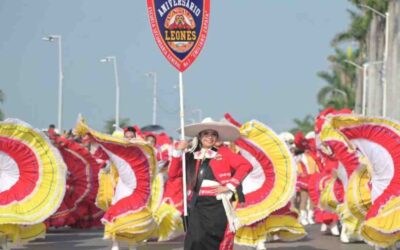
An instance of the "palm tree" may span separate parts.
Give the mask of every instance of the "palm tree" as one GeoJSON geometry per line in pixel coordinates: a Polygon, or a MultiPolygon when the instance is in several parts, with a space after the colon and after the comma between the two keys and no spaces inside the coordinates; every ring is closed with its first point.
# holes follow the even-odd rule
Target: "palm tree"
{"type": "MultiPolygon", "coordinates": [[[[358,11],[348,10],[351,19],[351,23],[347,31],[337,34],[332,41],[332,46],[336,47],[345,42],[357,42],[357,50],[346,53],[338,48],[335,48],[335,54],[327,58],[332,64],[330,72],[323,71],[317,74],[328,83],[318,92],[318,103],[324,108],[329,107],[333,107],[337,109],[345,108],[349,108],[353,109],[355,105],[355,98],[356,80],[360,80],[360,74],[357,74],[357,69],[349,65],[344,63],[344,60],[350,60],[360,64],[366,61],[367,40],[373,13],[359,4],[363,4],[371,7],[383,13],[387,12],[389,0],[348,0],[354,4],[358,11]]],[[[309,114],[303,120],[295,119],[297,127],[291,130],[296,133],[299,129],[306,133],[312,129],[314,121],[309,114]]],[[[357,87],[361,86],[358,82],[357,87]]]]}
{"type": "MultiPolygon", "coordinates": [[[[376,52],[368,52],[368,48],[374,41],[369,40],[371,36],[370,32],[374,32],[371,26],[373,19],[376,14],[372,12],[373,11],[367,7],[370,7],[382,13],[388,12],[389,0],[348,0],[356,7],[357,11],[348,10],[351,19],[351,23],[347,31],[337,34],[332,41],[332,45],[336,46],[345,42],[356,42],[358,47],[358,55],[354,57],[352,61],[361,64],[369,59],[370,56],[376,52]]],[[[357,83],[353,86],[354,92],[357,92],[355,103],[356,105],[355,110],[361,113],[362,77],[360,70],[352,82],[353,83],[357,83]]],[[[325,105],[334,106],[342,106],[336,102],[330,102],[325,105]]],[[[348,68],[345,72],[351,72],[348,68]]],[[[381,21],[385,20],[379,19],[381,21]]]]}
{"type": "Polygon", "coordinates": [[[366,14],[359,14],[352,10],[348,10],[351,19],[351,23],[349,28],[347,31],[337,34],[332,41],[332,45],[335,46],[343,42],[354,41],[359,43],[359,48],[365,53],[367,35],[369,31],[369,29],[373,14],[372,11],[362,6],[365,5],[370,7],[384,14],[388,9],[388,0],[348,0],[354,4],[357,9],[366,14]]]}
{"type": "Polygon", "coordinates": [[[359,12],[348,10],[351,19],[351,23],[347,31],[339,33],[335,36],[331,42],[332,46],[337,46],[344,42],[356,42],[358,46],[359,51],[358,56],[354,61],[359,63],[366,61],[367,55],[368,34],[370,31],[371,22],[375,14],[369,9],[364,6],[368,6],[382,13],[386,13],[388,9],[389,1],[387,0],[348,0],[355,5],[359,12]]]}
{"type": "Polygon", "coordinates": [[[296,117],[293,121],[296,125],[297,126],[289,131],[293,134],[295,134],[299,131],[302,131],[304,135],[311,131],[314,131],[314,118],[310,115],[306,115],[306,117],[301,120],[297,118],[296,117]]]}
{"type": "Polygon", "coordinates": [[[332,63],[332,68],[331,72],[322,71],[317,73],[319,77],[326,81],[327,85],[322,88],[318,93],[317,99],[319,104],[324,108],[331,107],[337,109],[348,108],[353,109],[355,105],[355,90],[356,69],[352,66],[343,62],[346,60],[354,61],[359,55],[359,49],[354,52],[350,48],[345,52],[337,47],[335,50],[335,55],[328,56],[328,60],[332,63]]]}
{"type": "Polygon", "coordinates": [[[355,104],[355,93],[354,89],[351,85],[347,84],[341,82],[339,74],[336,70],[331,73],[329,72],[319,72],[318,76],[326,81],[328,84],[321,89],[318,93],[317,99],[319,104],[324,108],[332,107],[336,109],[348,108],[353,109],[355,104]]]}
{"type": "MultiPolygon", "coordinates": [[[[329,84],[322,88],[318,94],[318,102],[324,107],[330,107],[341,108],[345,107],[354,109],[355,105],[355,92],[360,93],[360,88],[361,74],[357,74],[357,69],[352,66],[343,63],[344,60],[349,60],[361,64],[367,60],[368,33],[370,32],[370,27],[372,19],[375,14],[369,9],[364,6],[368,6],[380,12],[386,12],[388,8],[388,0],[348,0],[353,4],[354,4],[358,11],[348,10],[351,19],[351,23],[347,31],[337,34],[332,41],[332,46],[336,46],[344,42],[354,41],[358,43],[358,49],[349,58],[344,52],[339,49],[335,49],[336,54],[328,58],[333,64],[332,67],[333,72],[320,72],[317,74],[329,84]]],[[[358,94],[358,104],[359,106],[360,98],[358,94]]]]}
{"type": "Polygon", "coordinates": [[[353,41],[358,42],[359,49],[364,52],[366,48],[366,39],[371,20],[371,15],[361,15],[353,11],[349,10],[348,11],[350,15],[351,21],[351,22],[350,26],[348,30],[340,33],[335,36],[332,41],[332,46],[336,46],[341,43],[346,42],[353,41]]]}
{"type": "MultiPolygon", "coordinates": [[[[115,131],[115,118],[107,120],[105,125],[104,129],[106,133],[111,134],[115,131]]],[[[120,119],[120,127],[123,128],[129,126],[130,120],[129,122],[129,118],[124,118],[120,119]]]]}
{"type": "Polygon", "coordinates": [[[343,84],[348,84],[352,86],[353,87],[355,87],[355,82],[357,75],[357,68],[345,62],[347,61],[358,62],[357,59],[359,58],[360,54],[360,50],[358,49],[353,50],[350,46],[347,50],[348,51],[343,51],[343,50],[339,48],[335,48],[335,54],[328,57],[328,60],[332,63],[332,67],[334,71],[335,71],[339,74],[340,80],[343,84]]]}
{"type": "MultiPolygon", "coordinates": [[[[0,92],[0,103],[3,103],[5,100],[5,95],[3,91],[1,89],[0,92]]],[[[2,110],[0,108],[0,121],[4,119],[4,114],[2,110]]]]}
{"type": "MultiPolygon", "coordinates": [[[[371,7],[375,9],[380,12],[385,13],[387,10],[389,1],[387,0],[350,0],[350,2],[360,9],[363,8],[359,5],[362,4],[363,4],[371,7]]],[[[365,9],[364,10],[365,12],[365,9]]]]}

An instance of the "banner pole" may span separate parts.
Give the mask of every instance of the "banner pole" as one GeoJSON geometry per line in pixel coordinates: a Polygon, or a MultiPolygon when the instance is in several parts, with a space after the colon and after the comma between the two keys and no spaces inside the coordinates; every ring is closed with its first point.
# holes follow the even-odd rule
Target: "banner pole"
{"type": "MultiPolygon", "coordinates": [[[[188,210],[187,205],[187,193],[186,172],[186,159],[185,150],[182,155],[182,163],[183,191],[183,196],[184,216],[183,221],[185,229],[185,232],[187,229],[188,210]]],[[[181,140],[185,140],[184,119],[184,106],[183,77],[183,73],[179,71],[179,85],[180,105],[180,115],[181,135],[181,140]]]]}

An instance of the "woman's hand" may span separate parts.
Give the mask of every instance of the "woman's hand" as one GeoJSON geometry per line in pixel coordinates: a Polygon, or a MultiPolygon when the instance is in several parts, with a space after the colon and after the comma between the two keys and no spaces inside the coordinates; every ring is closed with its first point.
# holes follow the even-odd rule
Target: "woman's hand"
{"type": "Polygon", "coordinates": [[[225,186],[216,186],[214,192],[217,194],[225,193],[232,190],[230,190],[230,189],[225,186]]]}
{"type": "Polygon", "coordinates": [[[187,141],[183,140],[179,141],[178,142],[176,148],[176,150],[180,150],[182,151],[186,149],[188,147],[189,143],[187,141]]]}

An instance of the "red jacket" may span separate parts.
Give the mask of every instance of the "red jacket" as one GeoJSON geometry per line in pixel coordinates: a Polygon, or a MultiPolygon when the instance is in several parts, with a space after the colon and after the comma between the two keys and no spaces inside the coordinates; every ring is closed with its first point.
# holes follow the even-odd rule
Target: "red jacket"
{"type": "MultiPolygon", "coordinates": [[[[252,166],[245,158],[238,154],[233,153],[229,148],[225,147],[219,147],[217,156],[210,161],[210,166],[215,177],[218,182],[222,185],[226,186],[230,183],[235,189],[252,169],[252,166]]],[[[172,158],[168,175],[169,178],[182,178],[182,157],[172,157],[172,158]]]]}

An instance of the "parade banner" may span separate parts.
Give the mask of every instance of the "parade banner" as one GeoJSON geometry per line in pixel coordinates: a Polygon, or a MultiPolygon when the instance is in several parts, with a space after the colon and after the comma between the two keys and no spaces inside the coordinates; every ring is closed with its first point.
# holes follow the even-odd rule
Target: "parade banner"
{"type": "Polygon", "coordinates": [[[210,8],[210,0],[147,0],[148,12],[152,31],[156,41],[162,53],[167,59],[178,71],[183,72],[194,62],[200,53],[205,43],[208,31],[210,8]]]}

